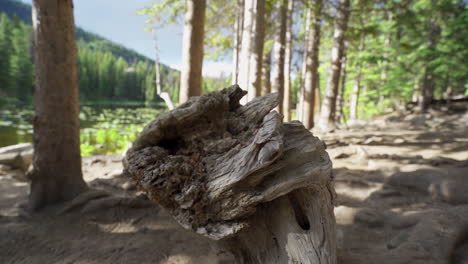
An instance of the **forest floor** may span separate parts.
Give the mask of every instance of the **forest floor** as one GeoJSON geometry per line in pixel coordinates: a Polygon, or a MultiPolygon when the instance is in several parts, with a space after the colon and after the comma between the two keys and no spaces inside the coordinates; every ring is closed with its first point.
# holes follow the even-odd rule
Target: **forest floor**
{"type": "MultiPolygon", "coordinates": [[[[337,196],[335,211],[337,223],[338,257],[340,263],[352,264],[391,263],[442,263],[464,225],[468,225],[468,113],[431,112],[425,115],[405,114],[388,116],[366,122],[360,122],[353,125],[318,137],[325,141],[334,164],[334,173],[337,196]]],[[[106,192],[90,192],[89,198],[93,198],[85,205],[63,211],[70,203],[47,208],[39,213],[30,214],[20,208],[27,198],[28,184],[9,172],[0,172],[0,263],[162,263],[166,264],[197,263],[233,263],[230,254],[218,250],[211,241],[183,229],[166,213],[156,205],[148,201],[136,191],[135,186],[122,176],[121,155],[88,157],[83,159],[84,176],[91,188],[106,192]]]]}

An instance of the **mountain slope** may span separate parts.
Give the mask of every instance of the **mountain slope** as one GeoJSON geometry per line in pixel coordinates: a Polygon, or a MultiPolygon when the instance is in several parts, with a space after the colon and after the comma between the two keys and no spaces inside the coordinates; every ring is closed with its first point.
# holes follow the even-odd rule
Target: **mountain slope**
{"type": "MultiPolygon", "coordinates": [[[[128,62],[134,62],[142,60],[147,61],[151,61],[151,59],[138,53],[135,51],[110,41],[96,34],[92,33],[80,28],[81,27],[76,27],[76,36],[77,40],[83,40],[89,44],[93,43],[92,47],[97,50],[102,51],[109,51],[115,56],[124,58],[128,62]]],[[[0,0],[0,12],[4,12],[11,17],[17,16],[16,17],[27,24],[31,24],[31,6],[27,4],[13,0],[0,0]]]]}

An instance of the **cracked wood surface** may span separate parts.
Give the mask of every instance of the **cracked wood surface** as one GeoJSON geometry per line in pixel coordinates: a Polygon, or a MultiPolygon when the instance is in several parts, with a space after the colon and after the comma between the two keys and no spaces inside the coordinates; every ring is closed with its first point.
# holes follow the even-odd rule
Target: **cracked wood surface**
{"type": "Polygon", "coordinates": [[[192,98],[174,110],[163,114],[146,126],[126,156],[126,172],[150,198],[166,209],[183,227],[215,240],[223,240],[220,244],[227,245],[245,263],[320,263],[335,263],[334,223],[333,206],[334,192],[331,183],[331,163],[323,143],[315,137],[299,122],[283,123],[281,115],[272,110],[278,105],[278,94],[271,94],[256,98],[242,107],[238,101],[247,93],[235,85],[220,91],[192,98]],[[262,244],[252,238],[252,234],[266,242],[262,244]],[[266,252],[262,246],[274,250],[266,252]]]}

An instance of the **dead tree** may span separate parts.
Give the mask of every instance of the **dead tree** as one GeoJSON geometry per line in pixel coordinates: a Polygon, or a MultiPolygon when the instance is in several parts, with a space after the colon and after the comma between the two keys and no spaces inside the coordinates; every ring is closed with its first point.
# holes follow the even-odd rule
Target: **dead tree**
{"type": "Polygon", "coordinates": [[[183,227],[199,234],[218,241],[220,246],[234,253],[240,263],[336,263],[335,222],[333,211],[334,190],[332,186],[331,170],[332,165],[323,143],[315,137],[299,122],[283,123],[281,115],[272,110],[279,104],[278,93],[255,98],[244,106],[238,102],[246,93],[236,85],[224,90],[193,98],[174,110],[163,114],[146,126],[127,154],[125,173],[135,181],[141,190],[145,191],[149,198],[164,207],[183,227]]]}

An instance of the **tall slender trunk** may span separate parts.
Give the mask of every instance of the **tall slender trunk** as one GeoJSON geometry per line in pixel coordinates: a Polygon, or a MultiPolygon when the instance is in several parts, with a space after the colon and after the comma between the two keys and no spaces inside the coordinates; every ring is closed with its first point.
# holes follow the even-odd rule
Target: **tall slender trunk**
{"type": "Polygon", "coordinates": [[[262,67],[263,53],[265,33],[265,0],[255,0],[256,11],[255,16],[255,22],[252,34],[253,39],[252,52],[250,58],[250,65],[249,69],[250,71],[249,75],[251,76],[249,79],[250,83],[248,91],[248,99],[249,101],[256,97],[260,95],[261,91],[262,83],[262,67]]]}
{"type": "Polygon", "coordinates": [[[53,1],[43,0],[34,0],[32,15],[36,71],[35,116],[33,120],[34,130],[33,135],[34,147],[33,170],[30,176],[31,181],[29,203],[30,209],[38,209],[46,205],[71,199],[88,188],[82,177],[80,149],[79,126],[79,93],[77,71],[77,57],[73,8],[72,0],[53,1]]]}
{"type": "Polygon", "coordinates": [[[319,127],[324,130],[332,129],[336,126],[335,122],[336,104],[336,100],[339,84],[340,75],[343,56],[345,35],[347,28],[350,10],[350,0],[339,0],[337,15],[335,21],[334,40],[329,77],[328,77],[325,95],[322,105],[319,123],[319,127]]]}
{"type": "MultiPolygon", "coordinates": [[[[290,0],[280,0],[278,2],[277,9],[279,13],[279,28],[276,33],[273,51],[274,53],[274,59],[273,78],[272,91],[279,94],[279,102],[283,101],[284,89],[284,69],[285,57],[286,35],[287,7],[290,0]]],[[[279,113],[283,114],[283,108],[281,103],[275,108],[279,113]]]]}
{"type": "MultiPolygon", "coordinates": [[[[391,32],[389,29],[388,31],[385,35],[384,44],[384,57],[381,75],[380,86],[378,90],[379,94],[379,98],[378,105],[381,107],[384,101],[384,95],[381,90],[384,90],[387,83],[389,66],[389,61],[391,60],[389,54],[390,45],[391,37],[391,32]]],[[[392,22],[393,18],[393,14],[389,11],[387,11],[386,15],[388,22],[392,22]]]]}
{"type": "Polygon", "coordinates": [[[158,96],[162,99],[163,99],[167,106],[169,110],[173,110],[175,108],[169,93],[165,92],[162,92],[161,82],[160,69],[159,54],[159,50],[157,44],[157,40],[156,29],[153,29],[153,34],[155,53],[155,77],[156,91],[158,96]]]}
{"type": "Polygon", "coordinates": [[[262,86],[261,95],[265,95],[269,93],[271,93],[271,83],[270,79],[271,75],[271,61],[272,51],[270,48],[270,50],[264,53],[262,64],[262,75],[263,73],[262,80],[262,86]]]}
{"type": "MultiPolygon", "coordinates": [[[[353,87],[353,91],[351,95],[350,108],[350,120],[356,120],[358,117],[358,109],[360,92],[361,88],[362,74],[362,63],[363,62],[359,61],[356,68],[356,74],[353,87]]],[[[362,53],[364,51],[365,39],[364,34],[361,34],[360,38],[359,42],[360,41],[358,49],[358,54],[362,53]]]]}
{"type": "MultiPolygon", "coordinates": [[[[423,112],[428,110],[429,106],[433,99],[433,94],[435,89],[434,74],[434,67],[430,63],[434,58],[433,54],[430,56],[428,56],[428,60],[426,63],[422,84],[421,96],[419,100],[418,99],[419,109],[423,112]]],[[[432,19],[429,22],[428,49],[433,53],[434,50],[437,44],[438,38],[440,34],[440,26],[436,24],[432,19]]]]}
{"type": "Polygon", "coordinates": [[[157,30],[153,29],[153,38],[154,42],[155,58],[155,78],[156,90],[158,95],[161,93],[162,89],[161,89],[160,70],[159,55],[159,51],[157,43],[157,38],[156,31],[157,30]]]}
{"type": "Polygon", "coordinates": [[[234,39],[233,62],[232,79],[231,83],[233,84],[237,84],[238,82],[239,66],[239,56],[241,48],[243,28],[244,12],[244,0],[237,0],[236,20],[234,26],[234,39]]]}
{"type": "Polygon", "coordinates": [[[204,30],[205,18],[206,0],[187,0],[187,10],[185,15],[185,19],[183,41],[183,65],[181,75],[181,79],[179,101],[181,104],[187,101],[189,97],[201,95],[202,91],[202,75],[203,53],[204,30]]]}
{"type": "Polygon", "coordinates": [[[264,24],[265,0],[245,0],[244,13],[244,18],[242,39],[239,75],[238,82],[241,88],[248,91],[248,96],[243,98],[241,102],[245,104],[248,101],[257,96],[260,92],[261,86],[263,50],[264,34],[264,24]]]}
{"type": "Polygon", "coordinates": [[[284,70],[285,74],[284,81],[284,90],[283,103],[282,101],[283,107],[283,113],[285,121],[291,121],[291,71],[292,49],[292,41],[293,37],[292,32],[292,23],[293,23],[292,19],[294,4],[294,0],[289,0],[287,10],[286,33],[285,61],[284,70]]]}
{"type": "Polygon", "coordinates": [[[314,127],[315,92],[318,87],[319,50],[321,34],[321,24],[323,3],[322,0],[315,0],[313,5],[312,24],[309,32],[309,40],[307,48],[306,67],[304,82],[304,97],[302,115],[302,122],[307,129],[310,129],[314,127]]]}
{"type": "MultiPolygon", "coordinates": [[[[250,83],[249,76],[250,68],[249,58],[251,53],[252,37],[251,37],[254,24],[255,0],[245,0],[244,5],[243,28],[242,33],[241,52],[239,60],[239,70],[238,83],[241,88],[248,91],[249,83],[250,83]]],[[[241,99],[241,103],[244,104],[248,101],[247,95],[241,99]]]]}
{"type": "Polygon", "coordinates": [[[310,6],[308,9],[307,7],[305,21],[304,23],[305,25],[304,33],[305,31],[304,40],[304,47],[302,59],[301,76],[300,86],[298,90],[297,98],[296,113],[296,119],[298,120],[302,120],[303,112],[304,90],[304,78],[307,67],[307,48],[309,45],[309,35],[308,33],[310,29],[310,25],[312,24],[312,10],[310,6]]]}
{"type": "MultiPolygon", "coordinates": [[[[343,57],[341,71],[341,80],[339,89],[337,97],[336,118],[337,123],[340,123],[344,116],[343,113],[343,105],[344,101],[343,99],[346,86],[347,68],[347,55],[346,48],[343,57]]],[[[344,46],[347,46],[346,42],[344,46]]]]}

